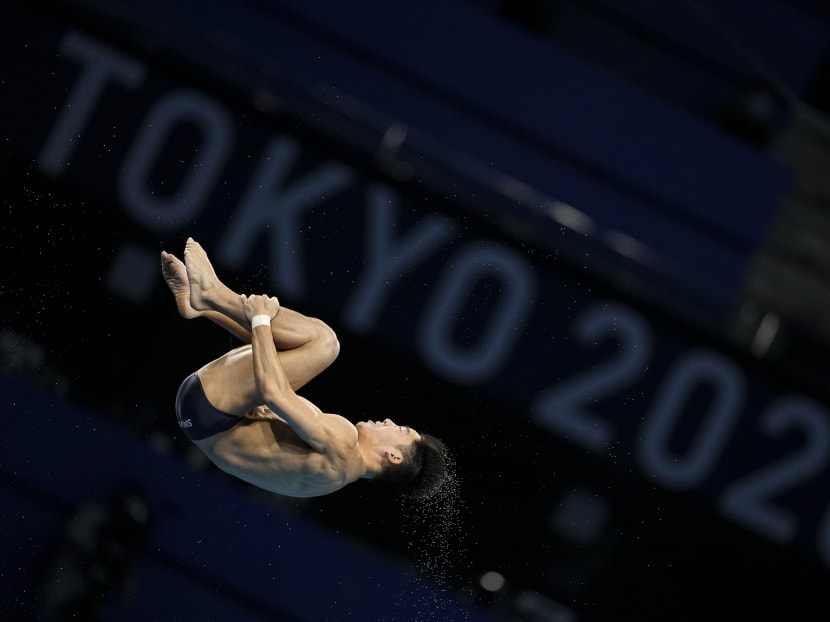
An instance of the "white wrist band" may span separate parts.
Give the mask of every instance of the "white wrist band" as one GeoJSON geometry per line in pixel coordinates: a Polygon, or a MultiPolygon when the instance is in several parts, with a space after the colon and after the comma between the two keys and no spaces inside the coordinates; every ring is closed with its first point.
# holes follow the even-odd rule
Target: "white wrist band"
{"type": "Polygon", "coordinates": [[[270,316],[262,314],[263,315],[256,315],[252,318],[251,323],[251,328],[253,329],[257,327],[257,326],[266,325],[270,326],[271,322],[270,316]]]}

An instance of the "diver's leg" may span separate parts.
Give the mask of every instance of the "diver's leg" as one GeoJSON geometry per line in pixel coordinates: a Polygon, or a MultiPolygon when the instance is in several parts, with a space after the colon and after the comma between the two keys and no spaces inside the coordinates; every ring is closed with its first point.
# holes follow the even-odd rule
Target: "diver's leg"
{"type": "Polygon", "coordinates": [[[200,311],[193,308],[190,303],[190,289],[185,264],[172,254],[161,251],[161,265],[164,278],[175,299],[178,311],[183,318],[190,319],[201,317],[209,319],[229,332],[244,343],[251,343],[251,331],[221,313],[209,309],[200,311]]]}
{"type": "MultiPolygon", "coordinates": [[[[275,344],[280,354],[280,360],[293,388],[298,389],[328,367],[339,354],[339,343],[333,330],[319,319],[309,317],[282,306],[272,322],[272,332],[275,344]]],[[[185,263],[189,286],[189,306],[197,312],[212,312],[232,321],[249,336],[250,330],[244,314],[240,296],[219,280],[206,253],[199,243],[189,237],[185,250],[185,263]]],[[[214,315],[207,315],[213,320],[219,319],[214,315]]]]}

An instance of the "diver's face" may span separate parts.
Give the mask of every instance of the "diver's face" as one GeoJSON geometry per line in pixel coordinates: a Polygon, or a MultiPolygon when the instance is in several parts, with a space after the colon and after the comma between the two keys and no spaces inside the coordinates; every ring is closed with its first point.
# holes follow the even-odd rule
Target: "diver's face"
{"type": "Polygon", "coordinates": [[[390,418],[383,421],[369,421],[359,422],[356,426],[360,433],[368,434],[375,440],[393,445],[405,445],[420,439],[420,434],[408,426],[403,426],[395,424],[390,418]]]}

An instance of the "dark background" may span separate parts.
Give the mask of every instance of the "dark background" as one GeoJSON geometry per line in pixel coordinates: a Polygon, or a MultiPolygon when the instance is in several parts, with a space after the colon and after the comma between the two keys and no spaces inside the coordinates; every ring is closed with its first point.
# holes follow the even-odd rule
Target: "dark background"
{"type": "MultiPolygon", "coordinates": [[[[671,28],[693,3],[674,3],[677,13],[658,24],[612,2],[526,2],[452,2],[453,18],[468,15],[470,48],[491,28],[540,50],[555,48],[617,80],[685,120],[709,129],[713,145],[728,144],[772,178],[745,177],[738,163],[722,194],[769,188],[772,212],[735,207],[735,213],[688,215],[668,198],[661,212],[641,180],[602,167],[631,156],[568,153],[568,145],[534,145],[519,154],[541,153],[572,168],[574,178],[614,188],[610,212],[583,202],[567,176],[554,180],[573,194],[559,197],[600,223],[587,235],[541,219],[532,199],[518,200],[495,182],[511,165],[491,166],[489,179],[468,163],[489,156],[483,132],[480,153],[442,133],[452,122],[437,117],[431,127],[413,111],[409,135],[391,162],[410,166],[391,170],[378,144],[384,128],[407,123],[406,108],[370,98],[372,84],[327,84],[325,78],[283,68],[309,59],[286,59],[276,42],[244,46],[242,10],[219,3],[198,9],[181,5],[159,22],[153,10],[90,2],[10,4],[3,9],[2,130],[3,250],[1,362],[5,380],[22,391],[5,395],[3,416],[9,429],[1,466],[4,540],[2,610],[6,619],[190,619],[173,605],[175,589],[143,592],[154,567],[191,573],[167,585],[195,585],[190,598],[213,594],[212,619],[228,619],[234,602],[254,619],[315,619],[314,608],[335,595],[295,592],[261,594],[240,590],[227,556],[173,547],[158,528],[172,502],[163,482],[205,475],[197,491],[217,505],[217,515],[189,516],[217,551],[238,542],[229,555],[252,568],[269,558],[271,532],[249,541],[222,521],[244,497],[258,519],[280,513],[320,531],[296,537],[300,550],[320,533],[435,582],[436,599],[426,606],[399,598],[392,613],[375,608],[398,575],[376,578],[358,564],[340,580],[362,604],[345,614],[378,619],[454,619],[459,605],[504,620],[683,620],[767,617],[821,619],[830,545],[823,545],[830,449],[822,445],[827,397],[823,230],[827,204],[820,174],[826,141],[828,16],[807,2],[729,3],[717,25],[749,28],[730,42],[753,36],[752,59],[742,58],[705,19],[688,27],[720,52],[713,56],[672,38],[671,28]],[[275,292],[284,304],[327,320],[338,332],[343,351],[337,363],[303,392],[320,406],[355,420],[391,417],[441,436],[452,449],[456,476],[435,505],[416,508],[360,482],[334,495],[308,500],[273,498],[225,476],[201,459],[173,424],[172,402],[181,377],[236,344],[211,323],[180,319],[153,261],[161,249],[180,254],[188,234],[204,243],[224,281],[239,292],[275,292]],[[518,327],[518,346],[489,377],[466,382],[441,369],[418,345],[418,331],[438,282],[460,259],[451,249],[438,252],[396,285],[378,322],[360,330],[345,312],[365,264],[373,215],[363,210],[364,191],[381,182],[396,194],[401,232],[436,214],[453,223],[455,249],[485,241],[528,266],[537,285],[532,316],[518,327]],[[188,222],[156,226],[140,220],[125,206],[117,186],[125,154],[151,103],[183,86],[208,94],[228,111],[238,134],[208,205],[188,222]],[[745,390],[742,414],[709,476],[684,490],[637,465],[645,421],[678,365],[702,350],[734,363],[745,390]],[[236,264],[218,251],[239,213],[234,209],[270,136],[289,136],[301,147],[292,181],[326,163],[341,162],[359,179],[353,188],[302,213],[306,289],[283,294],[272,263],[287,252],[265,226],[236,264]],[[630,308],[653,335],[644,374],[618,395],[596,390],[590,411],[620,427],[614,445],[599,453],[541,423],[535,398],[543,390],[596,374],[623,346],[582,343],[575,327],[591,308],[630,308]],[[142,62],[150,75],[137,93],[111,92],[62,175],[45,174],[37,156],[77,75],[57,43],[66,30],[80,31],[142,62]],[[775,542],[770,528],[730,520],[721,503],[732,483],[765,469],[777,474],[808,446],[816,464],[766,500],[800,522],[791,536],[775,542]],[[601,233],[631,202],[654,216],[630,218],[634,240],[678,249],[663,264],[622,257],[601,233]],[[149,463],[108,463],[95,440],[96,420],[147,448],[149,463]],[[779,434],[763,431],[763,415],[792,395],[807,400],[810,417],[779,434]],[[780,41],[798,40],[798,23],[812,24],[801,55],[761,36],[775,9],[795,12],[780,41]],[[79,509],[111,502],[108,527],[77,536],[68,525],[87,520],[79,509]],[[106,473],[107,482],[60,490],[50,474],[76,469],[106,473]],[[49,423],[66,405],[81,412],[78,437],[52,439],[49,423]],[[120,490],[138,472],[145,479],[128,512],[119,515],[120,490]],[[763,350],[757,349],[764,317],[774,317],[778,331],[763,350]],[[758,91],[768,95],[768,109],[732,104],[758,91]],[[735,257],[736,283],[718,272],[720,256],[735,257]],[[59,554],[97,549],[74,569],[59,554]],[[748,214],[744,241],[731,238],[730,227],[748,214]],[[709,85],[710,92],[682,93],[677,83],[709,85]],[[688,235],[698,242],[696,259],[683,255],[688,235]],[[256,84],[276,96],[278,105],[265,105],[256,84]],[[214,61],[228,47],[240,53],[223,64],[214,61]],[[213,25],[226,22],[225,40],[216,40],[213,25]],[[149,466],[161,453],[174,467],[149,466]],[[67,454],[44,452],[46,438],[67,454]],[[505,581],[494,585],[484,579],[492,571],[505,581]],[[31,389],[45,401],[20,400],[31,389]],[[783,70],[780,83],[763,69],[783,70]],[[711,281],[708,299],[697,286],[711,281]]],[[[331,20],[290,2],[249,2],[243,8],[282,29],[317,35],[358,67],[394,69],[398,58],[389,37],[378,34],[376,56],[333,29],[331,20]]],[[[407,81],[425,102],[440,100],[461,119],[476,119],[506,151],[525,132],[497,111],[485,114],[443,97],[436,67],[435,83],[407,81]]],[[[459,349],[475,346],[504,283],[477,281],[454,328],[459,349]]],[[[157,193],[183,179],[198,136],[186,125],[176,129],[151,175],[157,193]]],[[[694,428],[716,401],[705,384],[681,399],[687,420],[671,443],[678,456],[694,444],[694,428]]],[[[307,572],[344,554],[319,544],[315,554],[294,562],[307,572]]],[[[470,73],[494,71],[490,89],[498,91],[496,62],[483,56],[470,73]]],[[[402,28],[408,11],[388,9],[389,29],[402,28]]],[[[562,76],[552,67],[563,108],[571,105],[562,76]]],[[[712,153],[686,153],[681,162],[711,161],[712,153]]],[[[619,124],[635,123],[645,113],[622,111],[619,124]]],[[[634,4],[651,17],[665,13],[646,2],[634,4]]],[[[530,82],[544,81],[538,68],[523,67],[530,82]]],[[[440,21],[441,6],[428,4],[422,12],[440,21]]],[[[542,196],[552,190],[518,178],[542,196]]],[[[383,23],[383,12],[363,18],[383,23]]]]}

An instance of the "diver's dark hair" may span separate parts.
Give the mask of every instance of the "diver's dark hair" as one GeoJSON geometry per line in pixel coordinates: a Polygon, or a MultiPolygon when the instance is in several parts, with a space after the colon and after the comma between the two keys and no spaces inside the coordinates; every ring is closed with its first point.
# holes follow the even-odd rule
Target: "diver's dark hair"
{"type": "Polygon", "coordinates": [[[393,491],[406,497],[415,498],[426,498],[432,496],[441,486],[447,476],[447,463],[448,453],[445,444],[439,439],[428,434],[421,434],[419,440],[415,441],[408,447],[402,447],[403,459],[400,463],[387,465],[380,474],[375,477],[374,481],[393,491]]]}

